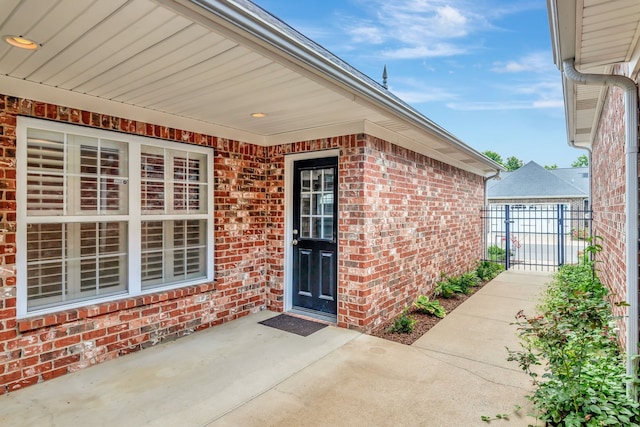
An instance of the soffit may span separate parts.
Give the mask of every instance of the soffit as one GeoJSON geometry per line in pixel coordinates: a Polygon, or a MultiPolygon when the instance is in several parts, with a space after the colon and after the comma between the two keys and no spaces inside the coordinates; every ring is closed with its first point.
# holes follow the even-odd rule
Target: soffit
{"type": "MultiPolygon", "coordinates": [[[[276,47],[274,42],[254,35],[247,28],[256,24],[269,29],[263,18],[276,19],[245,0],[222,2],[203,0],[139,0],[79,1],[4,0],[0,12],[0,35],[21,35],[41,43],[42,47],[35,51],[20,50],[0,42],[0,92],[102,113],[167,125],[263,145],[271,145],[307,139],[322,138],[374,129],[394,142],[453,165],[484,175],[496,170],[495,165],[365,77],[336,66],[336,73],[347,75],[374,95],[362,94],[276,47]],[[211,4],[235,9],[240,20],[247,20],[246,29],[209,11],[211,4]],[[264,112],[268,116],[259,120],[249,117],[253,112],[264,112]],[[406,119],[414,114],[419,120],[406,119]]],[[[331,55],[289,28],[291,34],[301,40],[299,49],[307,56],[331,55]]],[[[274,25],[274,40],[282,36],[279,22],[274,25]]]]}
{"type": "MultiPolygon", "coordinates": [[[[626,63],[630,66],[623,68],[627,76],[635,74],[638,61],[638,40],[640,36],[640,2],[636,0],[550,0],[550,9],[555,7],[557,12],[555,23],[551,9],[552,27],[551,31],[556,50],[556,64],[562,69],[561,60],[575,58],[575,68],[582,73],[610,74],[614,65],[626,63]]],[[[565,102],[567,107],[569,137],[579,146],[589,146],[595,137],[600,114],[607,88],[598,86],[578,85],[565,79],[565,102]]]]}

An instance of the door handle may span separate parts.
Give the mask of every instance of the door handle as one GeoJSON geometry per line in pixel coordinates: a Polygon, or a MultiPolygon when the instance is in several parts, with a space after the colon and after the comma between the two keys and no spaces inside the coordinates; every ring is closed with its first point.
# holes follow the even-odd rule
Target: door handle
{"type": "Polygon", "coordinates": [[[292,241],[292,245],[296,246],[298,244],[298,240],[297,239],[293,239],[292,241]]]}

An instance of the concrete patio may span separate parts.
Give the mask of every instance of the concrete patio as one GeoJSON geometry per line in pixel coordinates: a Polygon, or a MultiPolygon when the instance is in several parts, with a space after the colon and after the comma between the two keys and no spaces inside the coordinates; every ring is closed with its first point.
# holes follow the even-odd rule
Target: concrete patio
{"type": "Polygon", "coordinates": [[[543,272],[507,271],[489,283],[410,347],[347,330],[328,326],[306,338],[258,324],[262,320],[277,315],[266,311],[217,327],[0,397],[0,425],[5,426],[326,426],[487,426],[479,417],[512,412],[515,404],[525,408],[508,421],[493,421],[495,425],[526,426],[536,422],[525,414],[529,405],[525,396],[531,389],[529,379],[514,362],[507,362],[505,346],[518,348],[514,325],[510,325],[519,309],[532,313],[539,295],[551,274],[543,272]]]}

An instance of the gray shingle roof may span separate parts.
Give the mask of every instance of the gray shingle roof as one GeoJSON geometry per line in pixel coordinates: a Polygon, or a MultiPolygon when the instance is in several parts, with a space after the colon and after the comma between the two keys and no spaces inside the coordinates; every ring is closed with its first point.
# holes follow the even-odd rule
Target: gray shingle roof
{"type": "Polygon", "coordinates": [[[579,168],[548,170],[532,161],[513,172],[503,174],[500,181],[490,181],[487,190],[489,199],[506,198],[588,198],[588,168],[579,168]]]}

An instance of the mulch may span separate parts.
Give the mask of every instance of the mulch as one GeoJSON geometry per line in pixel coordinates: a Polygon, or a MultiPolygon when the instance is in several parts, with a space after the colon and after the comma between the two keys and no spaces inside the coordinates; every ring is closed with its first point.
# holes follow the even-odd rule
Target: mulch
{"type": "MultiPolygon", "coordinates": [[[[443,320],[435,316],[418,312],[411,308],[408,313],[417,320],[413,333],[393,333],[389,331],[394,322],[395,318],[389,320],[373,331],[370,335],[403,344],[411,345],[440,321],[443,320]]],[[[435,297],[446,310],[448,316],[452,311],[485,285],[487,283],[483,283],[472,289],[471,293],[467,295],[463,294],[456,294],[454,298],[448,299],[435,297]]]]}

